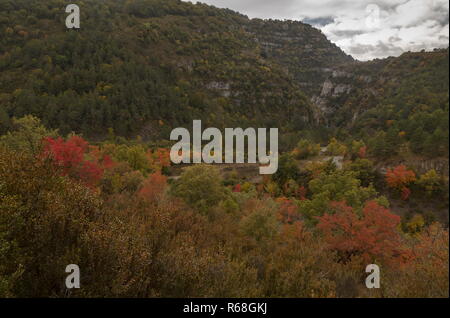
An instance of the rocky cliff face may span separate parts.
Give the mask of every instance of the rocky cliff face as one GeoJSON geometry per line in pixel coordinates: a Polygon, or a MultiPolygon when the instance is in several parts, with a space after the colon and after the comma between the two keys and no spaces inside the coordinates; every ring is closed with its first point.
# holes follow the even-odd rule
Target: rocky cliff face
{"type": "Polygon", "coordinates": [[[338,47],[327,39],[321,31],[307,24],[295,21],[265,21],[254,18],[246,27],[247,31],[251,33],[259,44],[261,48],[261,53],[263,57],[275,60],[283,66],[293,77],[307,95],[312,96],[319,93],[323,82],[333,71],[337,67],[344,64],[354,62],[353,58],[345,53],[338,47]]]}
{"type": "MultiPolygon", "coordinates": [[[[366,62],[349,61],[321,71],[323,80],[320,84],[320,90],[310,95],[312,103],[316,106],[319,113],[318,119],[329,126],[340,126],[352,127],[365,112],[395,97],[412,76],[416,76],[420,80],[428,81],[423,84],[431,85],[429,77],[433,70],[434,65],[444,58],[448,58],[448,50],[437,50],[430,52],[406,53],[399,57],[393,57],[366,62]]],[[[415,92],[408,92],[403,98],[414,98],[415,92]]]]}
{"type": "Polygon", "coordinates": [[[325,78],[318,93],[311,96],[311,101],[317,108],[320,113],[318,120],[327,126],[344,124],[346,126],[351,126],[358,118],[361,114],[373,105],[373,100],[380,95],[376,88],[385,80],[376,72],[371,72],[363,71],[365,63],[352,61],[330,68],[324,74],[325,78]],[[336,122],[336,113],[345,114],[346,118],[345,122],[336,122]],[[359,99],[359,103],[352,103],[355,98],[359,99]]]}

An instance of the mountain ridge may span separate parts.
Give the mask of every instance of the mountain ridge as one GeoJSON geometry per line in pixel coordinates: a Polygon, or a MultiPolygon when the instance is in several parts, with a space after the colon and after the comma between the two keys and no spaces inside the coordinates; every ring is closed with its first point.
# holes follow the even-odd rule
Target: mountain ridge
{"type": "MultiPolygon", "coordinates": [[[[248,19],[232,11],[199,4],[195,5],[178,1],[141,0],[100,3],[85,1],[81,7],[81,30],[66,30],[63,22],[65,1],[53,0],[44,5],[36,1],[2,2],[0,28],[5,35],[0,42],[1,102],[5,109],[3,117],[21,116],[30,113],[41,118],[46,125],[68,132],[72,130],[89,135],[103,133],[109,126],[122,135],[136,134],[162,120],[171,125],[185,124],[188,118],[198,118],[217,126],[230,125],[280,125],[288,121],[291,129],[300,129],[304,125],[312,125],[314,109],[286,65],[278,62],[259,42],[271,36],[271,32],[259,33],[261,40],[254,40],[255,30],[267,22],[248,19]],[[25,71],[30,75],[26,80],[20,77],[25,71]],[[204,116],[206,107],[214,116],[204,116]],[[135,88],[128,87],[131,82],[135,88]]],[[[322,64],[319,60],[326,60],[328,51],[337,56],[344,54],[336,47],[331,45],[321,32],[300,22],[286,24],[268,21],[269,24],[284,25],[307,30],[301,34],[324,47],[324,55],[317,54],[311,65],[306,65],[301,71],[307,71],[322,64]]]]}

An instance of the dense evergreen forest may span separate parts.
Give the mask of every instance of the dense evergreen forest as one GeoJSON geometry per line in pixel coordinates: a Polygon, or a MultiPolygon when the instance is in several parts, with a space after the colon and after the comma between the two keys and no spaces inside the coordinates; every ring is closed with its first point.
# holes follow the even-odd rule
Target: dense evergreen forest
{"type": "MultiPolygon", "coordinates": [[[[108,127],[113,129],[117,134],[127,136],[140,134],[144,137],[167,138],[172,127],[189,123],[194,118],[202,119],[206,124],[222,127],[226,125],[242,126],[259,125],[274,125],[300,129],[310,121],[312,111],[310,103],[290,74],[275,60],[263,57],[263,50],[245,26],[252,27],[249,20],[234,12],[176,1],[87,1],[81,11],[83,26],[77,31],[65,29],[65,1],[2,1],[0,24],[2,29],[0,70],[1,74],[2,122],[4,127],[8,117],[32,114],[42,119],[45,124],[64,133],[75,131],[90,136],[104,135],[108,127]],[[22,74],[28,74],[25,80],[22,74]]],[[[309,26],[309,31],[322,42],[329,44],[325,37],[309,26]]]]}
{"type": "Polygon", "coordinates": [[[65,6],[73,1],[55,0],[0,0],[0,297],[448,297],[448,223],[449,91],[448,49],[437,49],[431,52],[407,52],[400,56],[359,63],[328,40],[320,31],[303,22],[251,19],[230,10],[175,0],[80,0],[81,29],[65,28],[65,6]],[[249,166],[226,169],[213,165],[175,166],[169,161],[170,131],[178,126],[191,127],[193,119],[201,119],[206,127],[279,127],[281,156],[277,173],[265,177],[253,175],[249,166]],[[74,290],[65,289],[65,266],[78,263],[82,273],[82,288],[74,290]],[[383,279],[380,289],[366,289],[365,282],[367,264],[379,264],[383,279]]]}

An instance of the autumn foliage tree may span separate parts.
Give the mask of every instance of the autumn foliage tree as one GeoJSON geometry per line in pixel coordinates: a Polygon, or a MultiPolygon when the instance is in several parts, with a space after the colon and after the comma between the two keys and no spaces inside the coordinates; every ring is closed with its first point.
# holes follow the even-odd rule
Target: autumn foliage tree
{"type": "Polygon", "coordinates": [[[50,159],[58,169],[60,169],[62,175],[66,175],[80,180],[84,183],[91,186],[96,185],[103,175],[104,170],[112,166],[112,161],[108,155],[101,155],[97,148],[89,148],[89,143],[82,138],[76,135],[71,137],[66,141],[60,137],[56,139],[49,137],[44,140],[44,146],[42,156],[42,158],[50,159]]]}
{"type": "Polygon", "coordinates": [[[238,184],[234,186],[233,191],[233,192],[238,193],[239,193],[243,190],[241,190],[241,187],[242,189],[241,184],[238,184]]]}
{"type": "Polygon", "coordinates": [[[307,190],[304,186],[300,186],[297,190],[296,193],[296,197],[300,200],[306,200],[307,190]]]}
{"type": "Polygon", "coordinates": [[[358,152],[358,157],[361,158],[365,158],[367,154],[367,148],[368,147],[364,146],[360,148],[358,152]]]}
{"type": "Polygon", "coordinates": [[[154,201],[158,200],[164,192],[167,186],[167,177],[158,172],[150,175],[144,182],[142,187],[139,192],[140,197],[145,200],[154,201]]]}
{"type": "Polygon", "coordinates": [[[160,171],[164,168],[166,168],[170,166],[170,150],[165,148],[159,148],[155,150],[148,150],[146,154],[149,164],[153,171],[160,171]]]}
{"type": "Polygon", "coordinates": [[[403,255],[402,250],[400,235],[397,228],[400,223],[400,217],[391,213],[389,210],[381,206],[376,201],[370,201],[366,203],[361,216],[355,213],[354,210],[343,202],[332,202],[330,205],[330,213],[324,215],[319,218],[318,228],[324,235],[325,241],[329,244],[330,248],[339,252],[340,256],[343,260],[348,260],[353,256],[361,256],[365,261],[369,262],[377,260],[389,262],[398,259],[399,256],[403,255]]]}
{"type": "Polygon", "coordinates": [[[415,297],[426,298],[449,298],[449,292],[448,284],[449,280],[449,234],[448,229],[437,223],[433,223],[419,234],[413,240],[411,258],[407,264],[400,269],[388,269],[385,273],[385,282],[382,286],[383,293],[383,297],[406,297],[411,298],[415,297]]]}
{"type": "Polygon", "coordinates": [[[278,217],[281,222],[291,224],[295,222],[300,221],[301,217],[301,215],[298,210],[298,207],[293,200],[289,200],[288,198],[283,197],[276,200],[276,201],[279,205],[278,217]]]}
{"type": "Polygon", "coordinates": [[[388,169],[388,170],[385,176],[386,182],[390,188],[396,189],[401,192],[402,199],[407,200],[411,192],[408,186],[412,183],[416,181],[416,176],[414,171],[407,169],[405,165],[400,165],[392,169],[388,169]]]}
{"type": "Polygon", "coordinates": [[[100,214],[101,201],[97,193],[89,190],[86,186],[70,178],[62,178],[56,173],[52,162],[41,160],[26,152],[17,153],[0,148],[0,297],[64,297],[65,292],[62,287],[65,277],[64,269],[68,264],[75,263],[82,267],[86,264],[81,262],[80,251],[82,238],[92,223],[100,214]]]}

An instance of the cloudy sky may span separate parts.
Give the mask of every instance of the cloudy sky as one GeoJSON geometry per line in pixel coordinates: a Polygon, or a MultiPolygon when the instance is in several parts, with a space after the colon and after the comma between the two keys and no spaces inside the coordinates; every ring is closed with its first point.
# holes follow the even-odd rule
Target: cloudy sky
{"type": "Polygon", "coordinates": [[[449,5],[448,0],[203,0],[201,1],[218,7],[229,8],[247,15],[251,18],[264,18],[300,20],[313,25],[321,30],[328,38],[339,46],[347,53],[360,60],[367,60],[392,56],[397,56],[406,51],[430,50],[437,47],[449,47],[449,5]]]}

